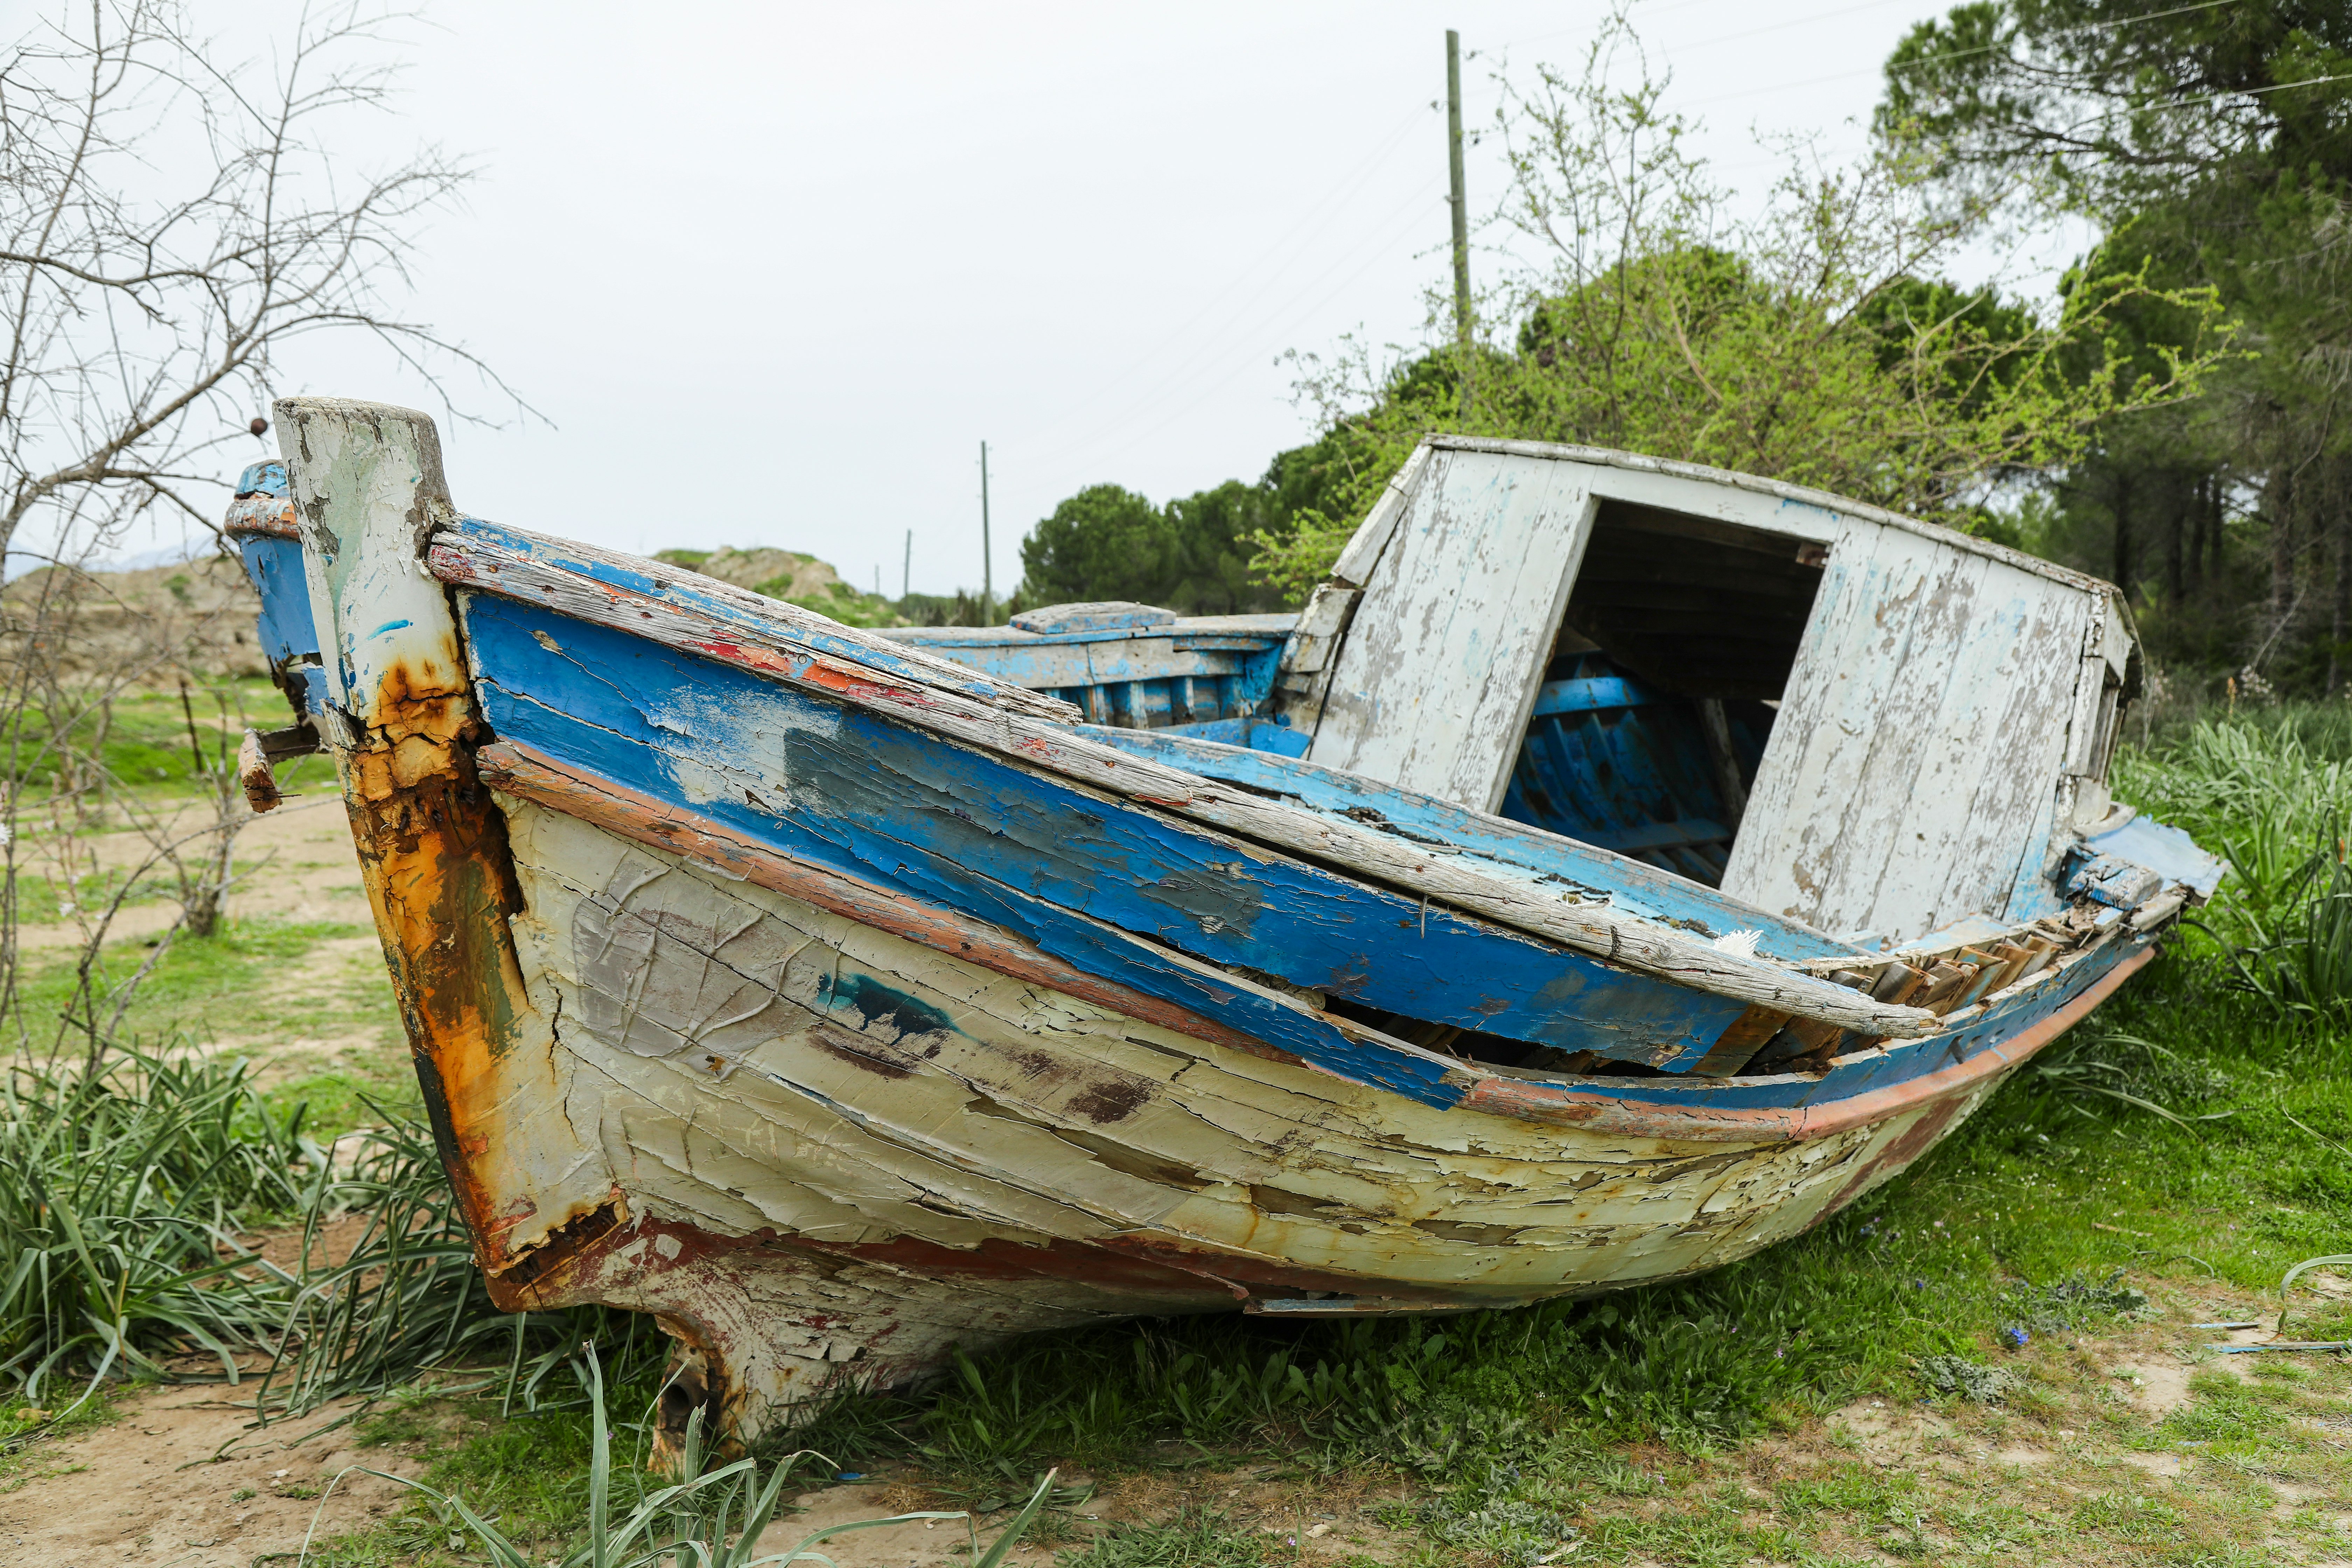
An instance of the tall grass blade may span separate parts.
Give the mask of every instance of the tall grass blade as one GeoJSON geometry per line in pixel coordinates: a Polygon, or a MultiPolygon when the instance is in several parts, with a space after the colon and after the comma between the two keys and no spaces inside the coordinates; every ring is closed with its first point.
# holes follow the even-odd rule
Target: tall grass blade
{"type": "Polygon", "coordinates": [[[2280,1284],[2281,1307],[2276,1331],[2284,1333],[2288,1310],[2288,1292],[2294,1281],[2305,1274],[2319,1268],[2352,1266],[2352,1255],[2327,1255],[2305,1259],[2287,1270],[2280,1284]]]}

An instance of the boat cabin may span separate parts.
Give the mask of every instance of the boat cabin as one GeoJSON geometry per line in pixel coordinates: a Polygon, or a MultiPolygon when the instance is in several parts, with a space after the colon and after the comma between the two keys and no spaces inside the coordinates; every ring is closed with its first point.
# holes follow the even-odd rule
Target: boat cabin
{"type": "Polygon", "coordinates": [[[2105,778],[2121,708],[2139,679],[2136,637],[2112,585],[1985,541],[1800,487],[1627,454],[1533,443],[1431,437],[1415,450],[1300,616],[1187,618],[1145,605],[1056,605],[1000,628],[922,628],[892,634],[953,659],[1078,703],[1094,723],[1187,735],[1305,760],[1614,851],[1815,928],[1889,950],[1969,920],[2010,926],[2062,910],[2083,860],[2076,836],[2115,827],[2105,778]]]}

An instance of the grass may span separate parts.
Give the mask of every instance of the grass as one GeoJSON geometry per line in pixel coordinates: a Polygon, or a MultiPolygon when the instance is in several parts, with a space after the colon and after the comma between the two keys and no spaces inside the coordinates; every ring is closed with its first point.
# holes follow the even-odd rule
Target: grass
{"type": "MultiPolygon", "coordinates": [[[[593,1348],[572,1364],[586,1393],[587,1443],[577,1457],[583,1474],[578,1511],[586,1517],[585,1538],[555,1563],[562,1568],[757,1568],[800,1560],[829,1561],[813,1549],[842,1535],[875,1527],[970,1520],[966,1510],[923,1510],[848,1521],[809,1531],[781,1552],[767,1551],[761,1540],[768,1525],[784,1511],[784,1489],[803,1466],[824,1459],[803,1449],[782,1456],[765,1468],[751,1457],[717,1464],[702,1441],[700,1412],[692,1416],[676,1468],[649,1484],[640,1467],[625,1463],[617,1478],[602,1365],[593,1348]],[[621,1477],[635,1481],[625,1499],[621,1477]]],[[[412,1480],[362,1465],[352,1468],[398,1483],[417,1495],[423,1506],[376,1532],[377,1541],[331,1544],[317,1559],[324,1565],[374,1560],[371,1547],[389,1547],[412,1563],[466,1552],[470,1543],[501,1568],[531,1568],[533,1552],[546,1549],[545,1518],[503,1507],[447,1479],[412,1480]]],[[[1055,1476],[1049,1471],[985,1549],[972,1533],[972,1568],[999,1568],[1055,1496],[1055,1476]]]]}
{"type": "MultiPolygon", "coordinates": [[[[371,1105],[414,1106],[417,1092],[394,1001],[372,929],[344,922],[247,920],[230,923],[212,938],[178,937],[140,987],[122,1022],[123,1037],[135,1041],[173,1041],[176,1049],[251,1065],[266,1100],[280,1110],[306,1105],[309,1128],[327,1137],[375,1120],[371,1105]],[[350,943],[357,950],[337,962],[326,963],[320,948],[330,942],[350,943]]],[[[32,1028],[54,1028],[54,1019],[75,994],[75,956],[33,957],[20,984],[22,1016],[32,1028]]],[[[149,954],[150,944],[133,939],[108,945],[98,973],[106,985],[131,973],[149,954]]]]}
{"type": "Polygon", "coordinates": [[[215,758],[225,731],[232,752],[244,726],[275,729],[292,721],[286,700],[266,678],[214,680],[191,689],[185,707],[178,687],[127,689],[101,707],[93,705],[58,714],[54,721],[28,710],[11,731],[0,731],[0,747],[13,748],[14,773],[27,792],[37,794],[59,783],[60,760],[69,752],[92,758],[109,773],[115,788],[141,795],[181,794],[200,786],[190,733],[192,717],[198,742],[215,758]]]}
{"type": "Polygon", "coordinates": [[[0,1379],[30,1401],[70,1406],[110,1372],[165,1376],[167,1358],[196,1354],[215,1358],[222,1376],[235,1376],[238,1354],[262,1349],[246,1281],[232,1257],[239,1232],[255,1219],[301,1206],[301,1171],[322,1163],[320,1148],[302,1134],[299,1115],[271,1114],[238,1068],[125,1053],[97,1072],[18,1067],[0,1081],[0,1166],[15,1173],[0,1194],[0,1379]]]}

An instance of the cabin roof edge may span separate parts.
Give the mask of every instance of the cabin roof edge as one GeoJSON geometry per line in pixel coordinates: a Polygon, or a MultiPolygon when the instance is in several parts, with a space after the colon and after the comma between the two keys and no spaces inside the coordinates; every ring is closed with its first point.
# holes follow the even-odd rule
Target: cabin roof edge
{"type": "Polygon", "coordinates": [[[1903,530],[2095,594],[2119,599],[2121,591],[2107,581],[1950,528],[1820,489],[1711,466],[1617,450],[1559,443],[1432,433],[1422,437],[1422,447],[1539,458],[1619,468],[1724,486],[1813,506],[1903,530]]]}

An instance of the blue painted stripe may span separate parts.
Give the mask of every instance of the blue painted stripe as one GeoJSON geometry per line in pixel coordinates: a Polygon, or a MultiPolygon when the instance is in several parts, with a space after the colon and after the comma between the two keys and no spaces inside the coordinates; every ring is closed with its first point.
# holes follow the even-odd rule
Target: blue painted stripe
{"type": "Polygon", "coordinates": [[[1165,727],[1159,732],[1291,757],[1304,757],[1313,742],[1311,733],[1261,718],[1240,718],[1165,727]]]}
{"type": "Polygon", "coordinates": [[[256,629],[263,652],[273,668],[299,668],[305,684],[308,712],[321,712],[325,700],[324,669],[299,662],[319,655],[300,542],[295,540],[257,534],[237,540],[246,573],[261,600],[256,629]]]}
{"type": "Polygon", "coordinates": [[[1611,676],[1571,679],[1550,681],[1539,688],[1531,716],[1539,716],[1640,706],[1658,700],[1654,695],[1630,679],[1611,676]]]}
{"type": "Polygon", "coordinates": [[[1192,773],[1295,798],[1311,809],[1333,813],[1370,807],[1396,828],[1559,879],[1570,886],[1609,893],[1612,907],[1626,914],[1683,925],[1710,938],[1737,929],[1760,931],[1759,953],[1784,960],[1839,956],[1868,961],[1873,954],[1718,892],[1579,842],[1472,812],[1430,797],[1300,760],[1202,742],[1166,731],[1145,732],[1087,727],[1087,738],[1192,773]]]}
{"type": "Polygon", "coordinates": [[[702,591],[685,579],[692,574],[662,568],[658,563],[608,562],[583,554],[564,541],[508,528],[478,519],[463,518],[453,527],[456,533],[533,558],[551,568],[574,574],[587,580],[673,604],[725,627],[733,627],[761,644],[794,647],[855,663],[919,683],[950,687],[983,699],[997,694],[1002,684],[978,676],[967,682],[952,682],[931,661],[919,663],[861,639],[804,625],[702,591]]]}
{"type": "Polygon", "coordinates": [[[534,605],[470,595],[467,626],[487,714],[498,733],[699,812],[786,851],[996,923],[1007,923],[1007,888],[1034,900],[1013,924],[1048,951],[1085,963],[1051,927],[1097,919],[1191,953],[1418,1019],[1676,1068],[1691,1065],[1743,1009],[1738,1001],[1611,967],[1601,961],[1307,865],[1235,850],[1211,835],[1125,802],[1109,801],[890,721],[534,605]]]}
{"type": "Polygon", "coordinates": [[[1773,1109],[1829,1104],[1898,1085],[1953,1066],[2017,1037],[2063,1007],[2146,944],[2145,940],[2115,942],[2068,967],[2056,979],[1995,1004],[1984,1016],[1952,1033],[1911,1042],[1891,1043],[1883,1054],[1869,1055],[1817,1079],[1632,1078],[1608,1080],[1608,1094],[1614,1099],[1688,1109],[1773,1109]]]}

